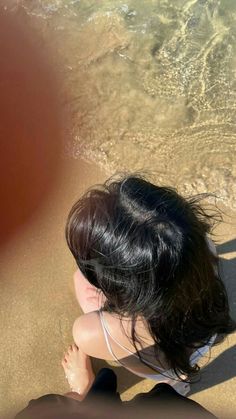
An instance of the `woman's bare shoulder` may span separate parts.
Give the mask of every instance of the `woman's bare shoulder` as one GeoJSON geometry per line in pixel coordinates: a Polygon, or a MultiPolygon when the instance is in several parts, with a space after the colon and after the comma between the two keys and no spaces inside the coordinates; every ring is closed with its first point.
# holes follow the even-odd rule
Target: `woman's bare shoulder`
{"type": "Polygon", "coordinates": [[[82,315],[75,320],[73,327],[73,336],[76,343],[78,347],[80,342],[81,343],[86,340],[96,338],[98,333],[99,333],[100,325],[99,313],[96,311],[88,313],[82,315]]]}
{"type": "Polygon", "coordinates": [[[93,357],[97,357],[103,359],[109,359],[110,355],[107,349],[100,320],[99,311],[95,311],[82,315],[75,320],[73,327],[73,337],[76,344],[82,351],[88,355],[93,357]]]}

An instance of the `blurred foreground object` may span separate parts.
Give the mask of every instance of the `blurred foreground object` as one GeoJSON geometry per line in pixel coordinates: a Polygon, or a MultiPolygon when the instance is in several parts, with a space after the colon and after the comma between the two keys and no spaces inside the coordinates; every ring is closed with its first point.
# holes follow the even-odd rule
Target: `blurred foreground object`
{"type": "Polygon", "coordinates": [[[98,373],[89,391],[83,400],[79,401],[81,396],[77,393],[68,393],[63,396],[56,394],[48,394],[34,400],[31,400],[25,409],[16,415],[15,419],[118,419],[215,419],[216,417],[197,403],[180,395],[169,385],[165,383],[157,383],[150,392],[137,394],[132,400],[123,403],[117,390],[117,378],[115,372],[108,368],[102,368],[98,373]]]}
{"type": "Polygon", "coordinates": [[[50,54],[40,43],[36,33],[28,25],[27,16],[16,11],[8,11],[0,0],[0,162],[1,166],[0,189],[0,246],[16,232],[18,227],[26,222],[30,217],[41,205],[49,193],[58,171],[61,143],[60,111],[59,110],[56,79],[49,62],[46,57],[46,53],[50,54]]]}

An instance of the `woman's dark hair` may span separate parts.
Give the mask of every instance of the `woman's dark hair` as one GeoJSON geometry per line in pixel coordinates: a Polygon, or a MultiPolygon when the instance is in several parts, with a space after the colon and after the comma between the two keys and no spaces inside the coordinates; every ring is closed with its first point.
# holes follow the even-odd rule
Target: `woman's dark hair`
{"type": "Polygon", "coordinates": [[[138,338],[135,333],[135,322],[138,316],[142,316],[146,321],[151,335],[154,340],[157,355],[159,348],[164,352],[171,368],[178,374],[194,374],[199,366],[190,364],[191,349],[205,346],[214,334],[228,334],[236,329],[236,323],[230,318],[227,294],[219,273],[217,256],[210,250],[207,235],[213,226],[214,216],[206,213],[200,205],[201,196],[184,199],[173,188],[157,186],[136,175],[131,175],[118,180],[110,179],[103,185],[89,190],[73,207],[69,215],[66,230],[67,243],[79,267],[90,283],[101,289],[107,298],[104,309],[132,319],[132,340],[137,350],[138,338]]]}

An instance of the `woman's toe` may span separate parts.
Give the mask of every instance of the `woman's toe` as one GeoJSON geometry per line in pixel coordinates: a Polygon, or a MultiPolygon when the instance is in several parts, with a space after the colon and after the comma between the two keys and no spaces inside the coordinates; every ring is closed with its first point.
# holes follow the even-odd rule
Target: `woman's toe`
{"type": "Polygon", "coordinates": [[[67,352],[65,352],[64,355],[64,359],[67,363],[69,357],[69,353],[67,352]]]}
{"type": "Polygon", "coordinates": [[[65,359],[62,359],[61,364],[64,369],[64,371],[67,367],[67,363],[65,359]]]}
{"type": "Polygon", "coordinates": [[[75,353],[76,352],[78,351],[78,348],[76,344],[74,343],[73,342],[72,349],[75,353]]]}

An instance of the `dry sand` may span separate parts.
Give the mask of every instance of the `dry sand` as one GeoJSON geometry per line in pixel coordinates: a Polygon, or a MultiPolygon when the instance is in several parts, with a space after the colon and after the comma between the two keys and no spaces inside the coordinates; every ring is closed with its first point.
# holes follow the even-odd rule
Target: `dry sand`
{"type": "MultiPolygon", "coordinates": [[[[1,289],[1,308],[0,331],[1,338],[0,357],[1,366],[0,393],[1,418],[11,411],[16,412],[25,407],[29,400],[48,393],[57,393],[64,394],[68,389],[60,363],[63,352],[72,341],[71,328],[75,317],[81,314],[73,293],[72,278],[75,265],[66,245],[64,237],[64,227],[67,213],[75,199],[88,187],[105,179],[106,175],[93,164],[78,160],[68,162],[68,168],[62,172],[55,189],[41,211],[3,248],[0,255],[1,289]]],[[[212,350],[211,359],[203,370],[202,377],[198,384],[193,385],[191,397],[220,417],[235,417],[236,405],[236,335],[230,337],[222,344],[212,350]]],[[[222,265],[232,307],[236,317],[236,285],[234,280],[236,269],[236,228],[231,216],[228,223],[218,228],[217,240],[222,244],[217,248],[222,258],[222,265]]],[[[128,399],[138,392],[152,388],[153,382],[141,379],[121,368],[116,368],[122,399],[128,399]]],[[[95,361],[96,370],[105,363],[95,361]]]]}

